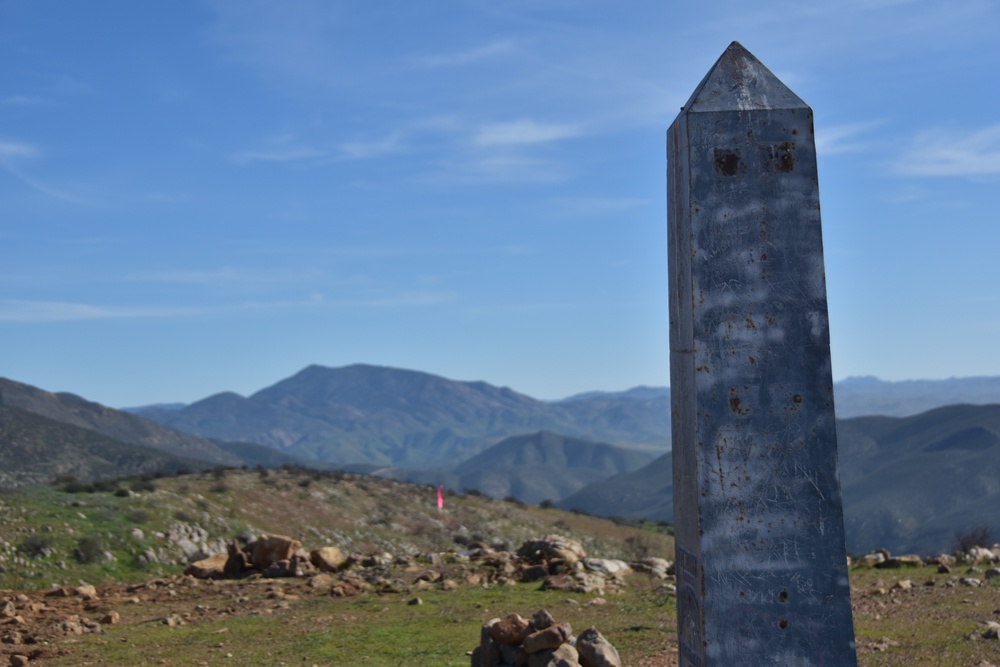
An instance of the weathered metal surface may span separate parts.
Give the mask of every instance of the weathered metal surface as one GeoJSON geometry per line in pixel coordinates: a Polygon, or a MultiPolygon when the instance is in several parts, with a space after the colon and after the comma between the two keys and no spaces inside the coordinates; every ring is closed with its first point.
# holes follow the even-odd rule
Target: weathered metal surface
{"type": "Polygon", "coordinates": [[[788,665],[842,667],[856,664],[839,480],[816,160],[811,109],[738,43],[733,43],[707,75],[668,131],[668,156],[671,380],[680,657],[682,666],[788,665]]]}

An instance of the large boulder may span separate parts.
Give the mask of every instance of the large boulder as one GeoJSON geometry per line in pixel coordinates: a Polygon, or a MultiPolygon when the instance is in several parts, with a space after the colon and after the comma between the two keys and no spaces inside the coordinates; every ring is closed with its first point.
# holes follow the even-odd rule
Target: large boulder
{"type": "Polygon", "coordinates": [[[226,565],[229,557],[227,553],[216,553],[206,558],[190,564],[183,573],[201,579],[220,578],[224,577],[226,565]]]}
{"type": "Polygon", "coordinates": [[[614,646],[598,631],[592,627],[585,631],[577,638],[576,647],[579,654],[579,662],[582,667],[623,667],[618,653],[614,646]]]}
{"type": "Polygon", "coordinates": [[[265,570],[272,565],[281,561],[290,561],[301,548],[301,542],[290,537],[281,535],[262,535],[246,547],[250,555],[252,565],[257,569],[265,570]]]}
{"type": "Polygon", "coordinates": [[[253,569],[252,563],[249,555],[246,554],[236,539],[227,545],[227,558],[223,572],[223,576],[228,579],[232,579],[241,577],[248,571],[253,569]]]}
{"type": "Polygon", "coordinates": [[[614,559],[584,558],[583,562],[586,569],[604,575],[620,577],[631,572],[632,570],[628,563],[621,560],[614,559]]]}
{"type": "Polygon", "coordinates": [[[326,546],[315,549],[309,553],[309,561],[319,570],[323,572],[335,572],[342,568],[348,560],[341,550],[334,546],[326,546]]]}
{"type": "Polygon", "coordinates": [[[540,539],[526,541],[518,550],[517,555],[522,559],[531,563],[539,563],[544,561],[559,560],[569,564],[578,562],[586,558],[587,554],[580,543],[570,538],[559,535],[553,534],[540,539]]]}

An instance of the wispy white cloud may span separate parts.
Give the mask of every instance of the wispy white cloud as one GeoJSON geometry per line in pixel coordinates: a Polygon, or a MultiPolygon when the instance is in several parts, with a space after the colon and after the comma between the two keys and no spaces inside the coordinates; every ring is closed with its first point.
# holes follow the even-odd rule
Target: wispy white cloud
{"type": "Polygon", "coordinates": [[[292,268],[285,270],[252,269],[232,267],[219,267],[219,268],[199,270],[195,269],[178,269],[131,274],[128,278],[128,282],[140,282],[173,285],[203,286],[244,285],[282,285],[312,282],[326,278],[326,273],[316,270],[299,270],[292,268]]]}
{"type": "Polygon", "coordinates": [[[454,300],[454,294],[443,292],[408,292],[388,296],[356,299],[322,300],[331,305],[346,307],[371,307],[375,308],[396,307],[415,307],[434,306],[454,300]]]}
{"type": "Polygon", "coordinates": [[[381,139],[369,142],[350,142],[340,144],[338,148],[342,157],[346,159],[367,159],[379,157],[399,152],[402,148],[402,133],[395,132],[381,139]]]}
{"type": "Polygon", "coordinates": [[[819,156],[839,154],[862,152],[870,149],[871,144],[863,136],[870,131],[882,124],[878,121],[873,121],[821,127],[816,130],[816,149],[819,156]]]}
{"type": "Polygon", "coordinates": [[[434,181],[448,183],[548,183],[564,181],[570,176],[571,170],[565,162],[538,158],[511,152],[500,152],[495,154],[458,157],[442,162],[439,169],[428,177],[434,181]]]}
{"type": "Polygon", "coordinates": [[[114,307],[96,306],[82,303],[50,301],[0,300],[0,322],[37,323],[102,319],[114,319],[189,316],[205,311],[189,308],[114,307]]]}
{"type": "Polygon", "coordinates": [[[269,311],[292,308],[338,307],[351,308],[421,307],[438,305],[453,300],[456,295],[445,292],[405,292],[359,297],[327,298],[321,293],[313,291],[307,298],[292,300],[247,302],[243,303],[205,306],[105,306],[74,302],[31,300],[0,300],[0,322],[19,324],[45,323],[96,320],[183,318],[232,314],[238,312],[269,311]]]}
{"type": "Polygon", "coordinates": [[[969,133],[960,133],[948,130],[930,130],[919,133],[895,163],[895,172],[911,176],[948,176],[967,177],[1000,175],[1000,123],[969,133]]]}
{"type": "Polygon", "coordinates": [[[515,49],[515,42],[511,40],[499,40],[473,49],[446,54],[440,54],[417,57],[414,62],[419,66],[432,67],[449,67],[462,66],[512,53],[515,49]]]}
{"type": "Polygon", "coordinates": [[[575,217],[586,216],[597,216],[620,213],[637,208],[646,204],[646,200],[638,198],[612,198],[590,197],[581,197],[577,198],[552,198],[549,203],[559,215],[575,217]]]}
{"type": "Polygon", "coordinates": [[[209,5],[217,16],[212,34],[231,60],[248,65],[266,77],[280,83],[288,82],[325,85],[338,82],[344,68],[344,59],[339,52],[342,9],[338,4],[316,0],[301,0],[291,4],[262,0],[210,0],[209,5]]]}
{"type": "Polygon", "coordinates": [[[7,106],[40,106],[47,105],[50,103],[42,98],[26,95],[15,94],[5,97],[0,104],[0,105],[7,106]]]}
{"type": "Polygon", "coordinates": [[[26,172],[21,166],[23,162],[33,160],[42,157],[43,153],[39,148],[30,144],[0,140],[0,168],[31,188],[53,198],[72,203],[81,203],[85,201],[77,196],[49,186],[26,172]]]}
{"type": "Polygon", "coordinates": [[[326,157],[328,153],[317,148],[305,146],[291,146],[269,149],[240,151],[230,156],[230,160],[237,164],[247,164],[257,162],[275,162],[282,163],[315,160],[326,157]]]}
{"type": "Polygon", "coordinates": [[[473,143],[478,146],[502,146],[546,143],[575,137],[581,135],[581,128],[574,125],[558,123],[544,123],[529,119],[521,119],[510,122],[488,124],[483,126],[478,130],[473,138],[473,143]]]}
{"type": "Polygon", "coordinates": [[[41,151],[37,148],[28,144],[12,142],[0,140],[0,163],[6,163],[15,159],[34,158],[41,156],[41,151]]]}

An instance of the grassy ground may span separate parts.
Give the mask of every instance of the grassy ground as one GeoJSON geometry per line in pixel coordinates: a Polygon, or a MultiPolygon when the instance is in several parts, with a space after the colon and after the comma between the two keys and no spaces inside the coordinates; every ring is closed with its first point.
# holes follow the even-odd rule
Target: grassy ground
{"type": "Polygon", "coordinates": [[[423,592],[420,605],[409,604],[413,596],[367,596],[345,600],[316,595],[264,604],[269,593],[262,593],[261,605],[248,615],[219,614],[211,606],[190,624],[172,628],[159,621],[174,608],[184,608],[183,603],[140,605],[147,620],[109,627],[103,634],[84,637],[67,654],[46,660],[47,665],[363,665],[373,667],[395,667],[402,665],[468,666],[470,658],[465,654],[477,645],[482,622],[515,611],[526,615],[543,607],[581,632],[592,624],[616,639],[617,648],[632,665],[653,646],[662,646],[675,621],[673,604],[660,604],[654,599],[631,598],[586,607],[587,596],[538,591],[536,586],[520,585],[512,587],[423,592]]]}

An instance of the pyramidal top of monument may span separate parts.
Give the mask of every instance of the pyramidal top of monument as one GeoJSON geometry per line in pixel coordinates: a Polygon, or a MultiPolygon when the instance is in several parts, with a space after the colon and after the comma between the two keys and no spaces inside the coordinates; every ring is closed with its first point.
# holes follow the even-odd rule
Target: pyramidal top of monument
{"type": "Polygon", "coordinates": [[[808,108],[807,104],[798,97],[752,54],[738,42],[734,41],[728,47],[695,90],[683,109],[685,113],[803,108],[808,108]]]}

